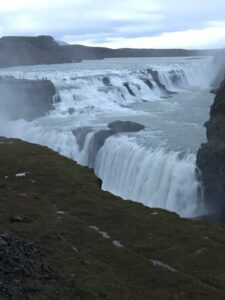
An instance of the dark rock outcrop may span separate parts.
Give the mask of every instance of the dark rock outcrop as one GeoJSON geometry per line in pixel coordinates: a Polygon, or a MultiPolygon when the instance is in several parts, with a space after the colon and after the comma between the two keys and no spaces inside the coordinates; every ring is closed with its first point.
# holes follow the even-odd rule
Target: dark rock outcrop
{"type": "Polygon", "coordinates": [[[202,178],[204,187],[205,199],[209,209],[214,210],[220,213],[224,213],[225,205],[225,79],[221,84],[216,96],[214,102],[211,107],[210,114],[210,119],[205,125],[207,130],[207,134],[208,142],[202,145],[197,154],[197,164],[202,173],[202,178]]]}
{"type": "Polygon", "coordinates": [[[108,86],[112,86],[109,78],[107,77],[103,77],[103,79],[102,80],[104,85],[108,86]]]}
{"type": "Polygon", "coordinates": [[[108,127],[116,133],[121,132],[137,132],[143,130],[145,127],[142,125],[138,123],[129,121],[115,121],[113,122],[108,124],[108,127]]]}
{"type": "Polygon", "coordinates": [[[130,87],[128,82],[124,82],[126,83],[123,83],[123,85],[128,91],[131,96],[136,96],[134,92],[130,87]]]}
{"type": "Polygon", "coordinates": [[[16,79],[12,77],[0,77],[0,110],[2,114],[9,118],[13,120],[22,118],[29,121],[44,115],[53,108],[53,97],[56,92],[55,88],[52,82],[48,80],[32,80],[16,79]]]}
{"type": "Polygon", "coordinates": [[[102,130],[95,133],[90,143],[88,164],[90,167],[94,167],[95,159],[97,154],[100,149],[104,144],[106,139],[115,134],[125,132],[137,132],[143,130],[145,127],[142,125],[134,122],[128,121],[114,121],[116,122],[109,123],[108,126],[109,129],[102,130]]]}
{"type": "Polygon", "coordinates": [[[76,129],[72,131],[72,132],[76,138],[77,143],[79,147],[80,152],[83,148],[85,143],[86,136],[92,131],[91,127],[80,127],[76,129]]]}
{"type": "Polygon", "coordinates": [[[97,132],[94,134],[90,143],[88,159],[88,163],[89,167],[93,168],[95,163],[95,161],[97,154],[100,149],[104,144],[106,139],[115,134],[113,130],[102,130],[98,132],[97,132]]]}
{"type": "Polygon", "coordinates": [[[152,83],[149,79],[145,79],[143,80],[148,87],[152,90],[154,89],[154,87],[152,83]]]}
{"type": "Polygon", "coordinates": [[[48,283],[48,281],[54,277],[51,269],[46,263],[36,247],[31,243],[27,243],[18,239],[13,235],[6,232],[0,232],[0,252],[1,256],[0,271],[0,296],[7,300],[16,299],[28,299],[39,291],[40,287],[37,283],[38,280],[48,283]]]}
{"type": "Polygon", "coordinates": [[[159,74],[158,71],[150,69],[147,69],[147,73],[151,75],[154,81],[165,97],[169,96],[173,94],[175,93],[170,91],[169,91],[164,84],[162,84],[159,78],[159,74]]]}

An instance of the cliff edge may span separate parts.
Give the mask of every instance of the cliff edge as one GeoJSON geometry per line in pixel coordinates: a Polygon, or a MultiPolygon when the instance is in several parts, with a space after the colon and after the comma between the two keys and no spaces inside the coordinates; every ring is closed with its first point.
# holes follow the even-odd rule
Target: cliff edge
{"type": "Polygon", "coordinates": [[[218,90],[215,98],[210,110],[210,119],[205,125],[207,132],[207,136],[208,142],[202,145],[197,154],[197,164],[202,173],[202,177],[204,188],[205,200],[208,207],[210,211],[224,215],[225,203],[225,80],[223,80],[218,90]]]}
{"type": "Polygon", "coordinates": [[[83,167],[47,148],[13,139],[0,138],[0,269],[0,299],[63,300],[99,300],[103,299],[114,300],[122,299],[127,300],[167,300],[171,299],[188,300],[209,300],[214,299],[221,300],[225,299],[225,256],[224,229],[195,220],[182,219],[177,215],[164,210],[145,207],[141,204],[124,200],[100,189],[99,182],[90,169],[83,167]]]}

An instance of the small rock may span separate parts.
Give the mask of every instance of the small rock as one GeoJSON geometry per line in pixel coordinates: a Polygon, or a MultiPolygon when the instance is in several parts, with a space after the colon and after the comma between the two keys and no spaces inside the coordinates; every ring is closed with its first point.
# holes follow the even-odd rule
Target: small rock
{"type": "Polygon", "coordinates": [[[1,233],[0,235],[0,239],[1,238],[7,241],[10,239],[10,235],[9,234],[4,232],[5,233],[1,233]]]}
{"type": "Polygon", "coordinates": [[[24,220],[24,218],[17,216],[11,216],[10,218],[10,222],[14,223],[23,222],[24,220]]]}
{"type": "Polygon", "coordinates": [[[5,239],[4,240],[1,236],[0,238],[0,248],[2,246],[6,246],[8,244],[5,239]]]}

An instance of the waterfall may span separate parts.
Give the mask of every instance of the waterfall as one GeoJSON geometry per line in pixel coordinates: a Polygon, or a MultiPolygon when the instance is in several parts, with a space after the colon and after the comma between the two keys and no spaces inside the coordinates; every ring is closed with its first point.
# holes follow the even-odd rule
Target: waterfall
{"type": "Polygon", "coordinates": [[[130,104],[146,101],[156,101],[164,97],[169,97],[174,93],[196,87],[205,87],[208,83],[208,79],[206,78],[208,63],[204,62],[196,63],[189,63],[186,65],[151,65],[133,70],[129,69],[113,70],[114,69],[81,71],[68,70],[59,71],[51,70],[42,71],[36,68],[35,72],[32,67],[23,67],[25,71],[20,71],[15,68],[9,71],[7,69],[0,71],[0,75],[12,75],[17,78],[34,79],[41,79],[46,78],[52,81],[56,87],[57,93],[55,99],[54,110],[50,113],[54,116],[79,115],[92,115],[101,111],[110,112],[133,112],[129,108],[130,104]]]}
{"type": "MultiPolygon", "coordinates": [[[[134,137],[132,138],[125,135],[113,136],[107,138],[104,143],[95,156],[94,161],[90,159],[93,141],[95,137],[95,132],[86,128],[82,130],[73,131],[60,131],[55,129],[50,131],[41,126],[30,126],[26,121],[18,121],[16,126],[17,130],[13,135],[28,141],[40,144],[51,148],[63,155],[72,159],[85,166],[93,167],[96,175],[102,180],[102,189],[110,192],[123,198],[140,202],[148,206],[162,208],[176,212],[182,216],[191,217],[204,213],[203,207],[201,207],[202,197],[201,185],[196,176],[195,154],[185,154],[175,151],[168,151],[162,148],[147,148],[138,144],[134,137]]],[[[7,136],[10,136],[9,131],[7,136]]]]}
{"type": "MultiPolygon", "coordinates": [[[[14,137],[49,147],[61,154],[74,160],[80,164],[94,168],[95,173],[102,181],[102,188],[123,198],[140,202],[151,207],[158,207],[177,212],[180,216],[191,217],[204,213],[201,186],[196,176],[195,154],[190,153],[183,154],[179,152],[162,148],[154,148],[143,146],[135,139],[124,134],[111,136],[111,132],[104,127],[104,115],[112,117],[117,121],[121,115],[129,117],[140,113],[140,111],[133,109],[131,104],[149,101],[152,107],[165,103],[165,97],[168,105],[173,94],[196,88],[204,89],[208,84],[208,79],[206,79],[208,60],[190,60],[184,59],[180,64],[173,64],[165,62],[157,65],[152,64],[135,67],[123,68],[120,63],[119,68],[105,68],[104,61],[98,62],[99,70],[94,62],[93,68],[76,70],[77,65],[40,66],[22,67],[0,70],[0,75],[10,75],[17,78],[34,79],[46,78],[52,81],[56,87],[57,95],[55,96],[54,109],[45,117],[29,122],[22,120],[0,124],[0,134],[10,137],[14,137]],[[98,126],[92,121],[97,119],[103,122],[98,126]]],[[[144,110],[141,114],[146,116],[144,110]]],[[[143,135],[143,139],[149,138],[143,135]]]]}
{"type": "Polygon", "coordinates": [[[180,152],[168,152],[162,148],[158,149],[148,149],[140,146],[127,137],[122,136],[120,137],[112,137],[106,140],[104,145],[99,152],[96,160],[95,169],[95,173],[102,181],[102,188],[115,194],[125,199],[129,199],[141,202],[150,207],[160,207],[171,211],[175,211],[184,217],[196,216],[202,213],[199,203],[202,203],[202,198],[201,186],[196,177],[195,154],[189,154],[182,157],[180,152]]]}

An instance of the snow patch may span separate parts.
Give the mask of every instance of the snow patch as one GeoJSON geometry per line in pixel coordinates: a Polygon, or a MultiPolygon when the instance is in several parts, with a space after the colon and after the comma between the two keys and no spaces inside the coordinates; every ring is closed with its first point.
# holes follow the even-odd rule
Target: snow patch
{"type": "Polygon", "coordinates": [[[168,265],[161,262],[157,260],[152,260],[151,258],[150,262],[151,261],[154,267],[161,267],[166,269],[172,272],[177,272],[177,270],[173,268],[168,265]]]}
{"type": "Polygon", "coordinates": [[[123,246],[120,241],[116,240],[113,240],[112,242],[114,246],[121,248],[123,248],[123,246]]]}
{"type": "Polygon", "coordinates": [[[89,228],[99,233],[102,237],[106,239],[110,239],[110,235],[106,232],[101,230],[96,226],[89,226],[89,228]]]}
{"type": "Polygon", "coordinates": [[[64,211],[57,211],[57,214],[62,215],[66,214],[65,213],[64,211]]]}
{"type": "Polygon", "coordinates": [[[14,176],[17,177],[22,177],[26,176],[26,172],[22,172],[24,173],[18,173],[14,176]]]}
{"type": "Polygon", "coordinates": [[[152,212],[154,213],[151,213],[151,215],[158,215],[160,213],[156,212],[152,212]]]}

